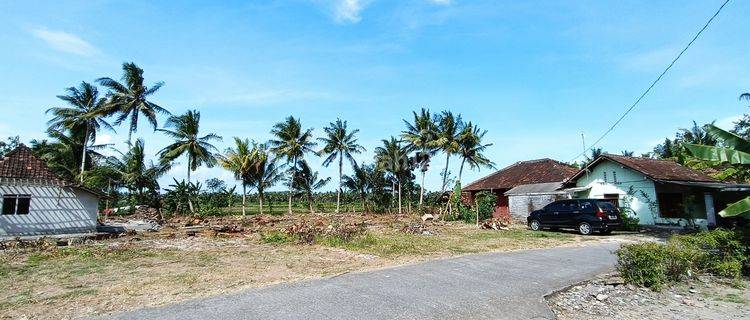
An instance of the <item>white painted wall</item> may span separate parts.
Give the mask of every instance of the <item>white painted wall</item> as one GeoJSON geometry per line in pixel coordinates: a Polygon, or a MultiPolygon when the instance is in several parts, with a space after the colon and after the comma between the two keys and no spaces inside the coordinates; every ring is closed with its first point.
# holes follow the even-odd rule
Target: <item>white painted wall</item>
{"type": "MultiPolygon", "coordinates": [[[[596,165],[588,175],[584,174],[575,184],[579,187],[588,187],[591,189],[576,194],[576,198],[590,198],[603,199],[605,194],[619,194],[620,206],[627,206],[631,208],[639,219],[639,223],[643,225],[653,225],[657,223],[679,222],[678,219],[659,218],[659,213],[658,202],[654,182],[641,173],[611,161],[604,160],[596,165]],[[628,204],[625,199],[631,187],[634,192],[628,204]],[[607,182],[603,180],[606,172],[607,182]]],[[[706,219],[694,219],[695,223],[704,227],[709,223],[706,219]]]]}
{"type": "Polygon", "coordinates": [[[0,215],[0,236],[36,235],[96,232],[98,198],[94,195],[79,189],[49,186],[0,185],[0,195],[11,194],[31,194],[30,211],[29,215],[0,215]]]}

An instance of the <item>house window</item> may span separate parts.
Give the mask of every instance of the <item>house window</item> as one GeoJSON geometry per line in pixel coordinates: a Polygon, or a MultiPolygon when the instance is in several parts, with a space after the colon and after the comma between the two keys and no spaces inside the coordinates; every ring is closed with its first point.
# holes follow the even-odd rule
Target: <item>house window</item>
{"type": "Polygon", "coordinates": [[[18,195],[10,194],[3,196],[2,211],[2,215],[22,215],[29,214],[30,209],[30,205],[31,195],[18,195]]]}
{"type": "Polygon", "coordinates": [[[603,179],[605,183],[608,182],[607,174],[606,170],[604,173],[603,171],[603,179]]]}
{"type": "Polygon", "coordinates": [[[659,206],[660,216],[664,218],[685,218],[686,216],[683,203],[683,195],[680,193],[658,193],[657,198],[659,206]]]}
{"type": "Polygon", "coordinates": [[[614,171],[612,172],[613,178],[613,182],[616,183],[618,182],[617,177],[616,171],[614,171]]]}

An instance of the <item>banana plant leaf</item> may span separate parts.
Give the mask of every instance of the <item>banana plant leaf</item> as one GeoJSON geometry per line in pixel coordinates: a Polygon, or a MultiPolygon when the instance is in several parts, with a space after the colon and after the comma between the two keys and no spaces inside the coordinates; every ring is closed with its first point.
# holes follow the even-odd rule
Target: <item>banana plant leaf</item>
{"type": "Polygon", "coordinates": [[[717,213],[721,216],[726,218],[729,217],[742,217],[746,219],[750,219],[750,197],[744,199],[731,204],[727,208],[717,213]]]}
{"type": "Polygon", "coordinates": [[[722,141],[724,146],[735,150],[743,152],[750,153],[750,141],[749,141],[730,132],[724,130],[714,125],[708,124],[705,129],[708,134],[718,141],[722,141]]]}
{"type": "Polygon", "coordinates": [[[694,156],[700,159],[710,161],[727,162],[733,164],[740,164],[745,165],[750,164],[750,153],[736,150],[730,148],[709,146],[692,144],[683,144],[690,152],[694,156]]]}

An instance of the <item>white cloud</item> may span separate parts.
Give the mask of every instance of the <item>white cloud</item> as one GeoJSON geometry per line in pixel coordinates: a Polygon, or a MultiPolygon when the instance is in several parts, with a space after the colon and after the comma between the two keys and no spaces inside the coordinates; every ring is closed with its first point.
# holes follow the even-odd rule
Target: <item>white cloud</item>
{"type": "Polygon", "coordinates": [[[100,52],[95,46],[75,35],[61,31],[49,30],[45,28],[39,28],[31,30],[31,32],[35,37],[44,41],[48,45],[54,49],[63,52],[88,57],[96,55],[100,52]]]}
{"type": "Polygon", "coordinates": [[[736,115],[734,116],[726,117],[722,119],[717,120],[715,124],[717,126],[726,130],[734,128],[734,123],[738,121],[743,118],[743,115],[736,115]]]}
{"type": "Polygon", "coordinates": [[[365,7],[370,3],[366,0],[338,0],[333,3],[333,12],[335,20],[340,23],[358,23],[361,19],[361,13],[365,7]]]}

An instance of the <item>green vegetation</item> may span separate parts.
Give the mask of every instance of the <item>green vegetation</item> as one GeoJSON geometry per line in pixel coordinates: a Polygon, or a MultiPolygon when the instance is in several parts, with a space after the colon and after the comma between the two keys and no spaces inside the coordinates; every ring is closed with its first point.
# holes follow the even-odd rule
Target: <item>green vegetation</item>
{"type": "Polygon", "coordinates": [[[628,244],[617,251],[618,259],[618,271],[626,282],[657,289],[668,283],[680,281],[698,274],[711,274],[724,277],[738,278],[742,275],[743,268],[747,269],[750,259],[747,246],[740,233],[726,230],[703,231],[697,234],[679,235],[669,238],[666,244],[650,243],[628,244]]]}

